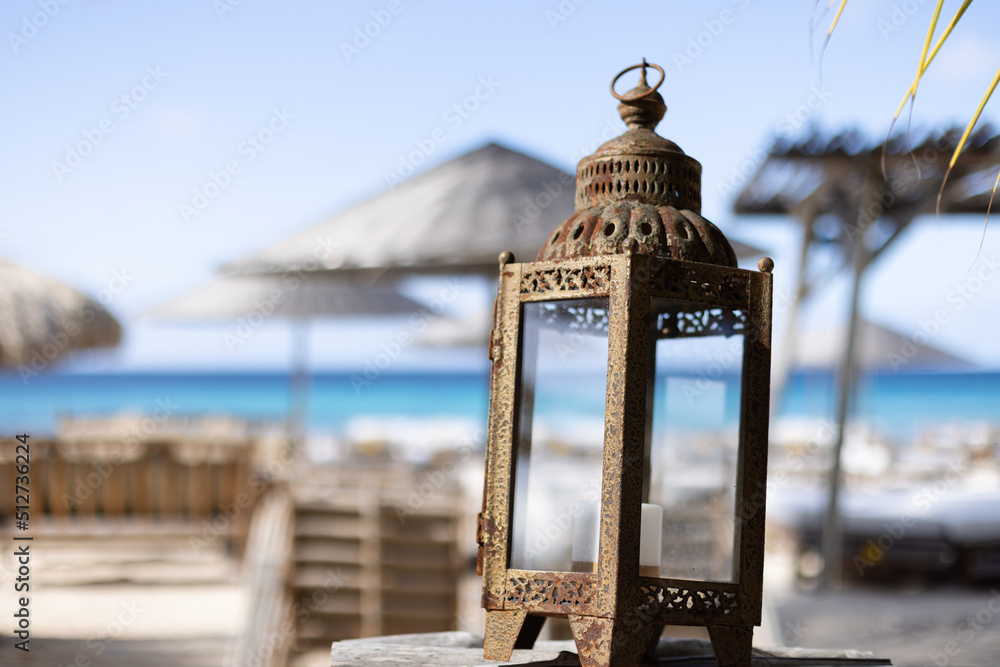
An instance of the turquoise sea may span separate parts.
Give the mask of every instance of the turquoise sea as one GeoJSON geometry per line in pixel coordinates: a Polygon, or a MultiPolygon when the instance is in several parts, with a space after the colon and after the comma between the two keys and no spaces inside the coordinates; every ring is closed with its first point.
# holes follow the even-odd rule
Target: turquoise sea
{"type": "MultiPolygon", "coordinates": [[[[227,414],[251,419],[280,422],[288,417],[290,376],[283,373],[196,373],[49,374],[31,378],[25,384],[16,374],[0,373],[0,432],[28,431],[42,435],[53,433],[59,416],[109,415],[118,412],[150,412],[167,401],[177,416],[227,414]]],[[[486,422],[489,382],[487,374],[477,373],[403,373],[382,375],[366,386],[357,386],[350,373],[320,373],[310,377],[308,424],[313,431],[338,432],[355,415],[453,416],[486,422]]],[[[914,373],[863,375],[856,414],[884,433],[905,436],[922,427],[942,423],[1000,422],[1000,373],[914,373]]],[[[833,378],[829,372],[794,373],[789,383],[780,416],[833,417],[833,378]]],[[[603,405],[594,405],[596,415],[603,411],[603,405]]]]}

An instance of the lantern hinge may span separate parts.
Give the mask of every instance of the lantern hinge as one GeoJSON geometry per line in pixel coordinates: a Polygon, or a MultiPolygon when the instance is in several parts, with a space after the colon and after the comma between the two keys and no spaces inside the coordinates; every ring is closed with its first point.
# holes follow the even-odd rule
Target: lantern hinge
{"type": "Polygon", "coordinates": [[[495,298],[493,302],[492,311],[492,317],[493,327],[489,332],[488,351],[488,357],[491,362],[495,361],[494,341],[496,340],[496,330],[497,314],[499,298],[495,298]]]}
{"type": "Polygon", "coordinates": [[[476,526],[476,541],[478,545],[476,564],[476,572],[479,577],[483,574],[484,546],[484,532],[483,513],[479,512],[477,515],[476,526]]]}

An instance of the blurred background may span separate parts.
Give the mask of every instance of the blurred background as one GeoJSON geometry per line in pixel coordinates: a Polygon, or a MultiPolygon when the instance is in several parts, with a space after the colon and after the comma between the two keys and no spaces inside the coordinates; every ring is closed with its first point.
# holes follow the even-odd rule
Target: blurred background
{"type": "MultiPolygon", "coordinates": [[[[141,652],[144,664],[325,664],[331,640],[452,629],[483,633],[474,563],[489,391],[487,344],[499,251],[530,262],[553,228],[572,213],[575,162],[625,130],[607,88],[616,72],[645,58],[664,67],[667,113],[657,130],[702,163],[702,213],[726,233],[745,269],[773,257],[775,286],[765,619],[757,644],[870,649],[903,665],[924,665],[944,657],[974,665],[1000,648],[993,628],[1000,566],[1000,345],[999,235],[984,220],[1000,157],[989,105],[934,212],[944,166],[1000,63],[1000,6],[975,1],[923,78],[911,117],[905,110],[881,156],[894,112],[916,72],[933,3],[878,1],[848,5],[823,53],[831,13],[807,3],[777,7],[744,0],[685,3],[449,3],[210,0],[134,4],[97,0],[17,0],[0,8],[6,94],[0,209],[0,515],[5,536],[14,533],[15,434],[28,433],[31,442],[32,652],[7,651],[16,664],[131,664],[141,652]],[[835,450],[842,464],[840,575],[825,578],[821,525],[835,450]]],[[[697,478],[683,538],[711,554],[714,547],[710,476],[697,478]]],[[[553,466],[575,457],[573,420],[552,426],[553,466]]],[[[0,556],[0,616],[12,618],[14,560],[0,556]]]]}

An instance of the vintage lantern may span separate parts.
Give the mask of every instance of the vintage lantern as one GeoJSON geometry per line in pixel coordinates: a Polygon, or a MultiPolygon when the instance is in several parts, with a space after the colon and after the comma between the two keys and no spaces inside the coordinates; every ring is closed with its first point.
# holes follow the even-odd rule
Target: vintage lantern
{"type": "Polygon", "coordinates": [[[764,499],[769,397],[772,260],[761,258],[758,272],[737,268],[735,254],[723,234],[700,214],[700,164],[653,130],[667,109],[656,90],[663,82],[663,68],[643,62],[615,76],[611,89],[628,130],[579,162],[576,180],[576,212],[552,233],[535,262],[517,263],[509,252],[500,254],[500,279],[490,343],[492,366],[484,507],[479,519],[479,569],[483,577],[486,659],[507,660],[513,649],[531,647],[546,617],[567,617],[583,665],[634,665],[665,625],[705,625],[720,665],[750,665],[752,627],[760,623],[764,533],[764,499]],[[637,67],[643,69],[639,85],[622,96],[614,91],[618,78],[637,67]],[[649,88],[646,67],[659,71],[659,83],[649,88]]]}

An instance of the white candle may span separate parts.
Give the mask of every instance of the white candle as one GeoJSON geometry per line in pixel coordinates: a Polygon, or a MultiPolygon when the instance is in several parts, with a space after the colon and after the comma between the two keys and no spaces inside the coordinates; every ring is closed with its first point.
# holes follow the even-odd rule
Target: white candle
{"type": "Polygon", "coordinates": [[[660,505],[643,503],[641,519],[640,554],[639,560],[640,572],[643,576],[659,576],[659,569],[661,561],[662,545],[662,521],[663,511],[660,505]]]}
{"type": "Polygon", "coordinates": [[[577,563],[590,564],[596,563],[598,559],[599,541],[600,501],[580,500],[578,504],[578,512],[574,518],[572,560],[577,563]]]}
{"type": "MultiPolygon", "coordinates": [[[[579,501],[577,514],[574,519],[572,559],[574,564],[589,565],[593,571],[598,560],[600,527],[600,501],[579,501]]],[[[661,560],[662,546],[662,507],[658,505],[643,503],[641,510],[641,528],[639,562],[640,568],[649,576],[657,576],[661,560]]]]}

